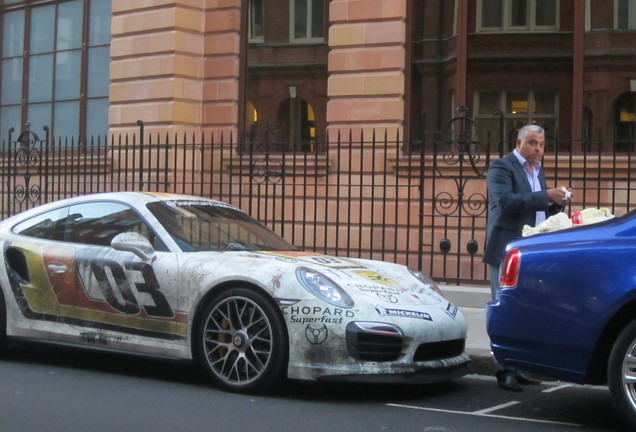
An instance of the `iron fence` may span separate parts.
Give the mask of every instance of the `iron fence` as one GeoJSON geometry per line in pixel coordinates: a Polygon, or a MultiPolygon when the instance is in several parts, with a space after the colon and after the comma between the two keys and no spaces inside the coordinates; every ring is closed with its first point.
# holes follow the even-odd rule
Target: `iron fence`
{"type": "MultiPolygon", "coordinates": [[[[327,254],[394,261],[421,269],[437,280],[453,283],[487,283],[487,267],[481,263],[487,215],[487,195],[485,178],[490,161],[499,155],[504,143],[499,140],[479,142],[462,133],[463,127],[451,128],[452,133],[424,135],[421,140],[411,142],[380,136],[354,136],[350,131],[317,148],[302,147],[304,152],[285,152],[290,147],[277,142],[248,145],[230,134],[148,134],[140,122],[139,133],[97,138],[80,142],[72,139],[50,139],[46,127],[39,136],[28,128],[14,139],[11,131],[0,155],[0,211],[5,218],[32,207],[62,198],[99,192],[124,190],[169,192],[210,197],[228,202],[244,210],[300,248],[327,254]]],[[[630,210],[634,199],[633,157],[629,152],[607,151],[611,143],[599,140],[576,143],[550,143],[552,151],[544,157],[544,168],[551,186],[570,185],[576,195],[566,211],[573,211],[588,207],[608,207],[613,214],[621,215],[630,210]]]]}

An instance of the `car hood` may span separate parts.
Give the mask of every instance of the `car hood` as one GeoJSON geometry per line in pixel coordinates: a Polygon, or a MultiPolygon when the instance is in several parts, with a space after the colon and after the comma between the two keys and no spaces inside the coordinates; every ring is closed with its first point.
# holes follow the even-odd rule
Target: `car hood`
{"type": "Polygon", "coordinates": [[[195,267],[200,269],[202,278],[214,273],[215,284],[226,280],[245,280],[263,287],[277,298],[304,299],[315,297],[301,285],[296,276],[296,270],[303,267],[319,272],[343,289],[358,302],[363,299],[373,303],[380,301],[390,304],[431,305],[448,302],[439,292],[435,283],[426,277],[423,282],[413,275],[406,266],[381,261],[336,257],[309,252],[295,251],[258,252],[252,251],[230,251],[224,252],[197,253],[195,258],[186,260],[190,269],[186,270],[192,277],[196,277],[195,267]],[[196,266],[197,261],[206,264],[196,266]]]}

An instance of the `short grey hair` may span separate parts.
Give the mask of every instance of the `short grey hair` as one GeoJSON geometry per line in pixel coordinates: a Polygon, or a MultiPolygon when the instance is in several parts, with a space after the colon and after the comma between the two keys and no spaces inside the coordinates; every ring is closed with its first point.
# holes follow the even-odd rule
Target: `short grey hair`
{"type": "Polygon", "coordinates": [[[523,126],[519,131],[516,139],[524,141],[529,131],[545,134],[545,131],[541,126],[534,124],[530,125],[523,126]]]}

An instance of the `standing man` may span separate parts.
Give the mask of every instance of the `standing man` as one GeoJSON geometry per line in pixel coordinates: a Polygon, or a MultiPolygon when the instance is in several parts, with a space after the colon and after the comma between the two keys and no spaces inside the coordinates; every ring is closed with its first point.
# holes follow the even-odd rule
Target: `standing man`
{"type": "MultiPolygon", "coordinates": [[[[566,191],[560,188],[552,188],[548,189],[544,172],[540,167],[545,147],[545,130],[537,125],[527,125],[520,129],[516,142],[516,147],[510,155],[494,161],[489,168],[487,176],[489,211],[487,226],[487,239],[483,260],[490,268],[492,298],[495,300],[499,282],[500,267],[503,252],[507,243],[513,239],[521,236],[524,225],[535,226],[550,216],[562,211],[563,206],[571,196],[571,189],[567,188],[570,193],[570,197],[566,197],[566,191]]],[[[498,366],[496,373],[499,386],[507,390],[522,391],[518,381],[526,380],[515,370],[498,366]]]]}

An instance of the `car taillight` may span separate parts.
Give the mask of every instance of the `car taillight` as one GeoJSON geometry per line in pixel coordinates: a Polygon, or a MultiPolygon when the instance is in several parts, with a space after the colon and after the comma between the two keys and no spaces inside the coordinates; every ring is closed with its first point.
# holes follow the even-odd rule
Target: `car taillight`
{"type": "Polygon", "coordinates": [[[501,270],[500,283],[499,282],[500,287],[515,287],[517,284],[520,264],[521,254],[520,250],[515,248],[508,251],[504,260],[501,270]]]}

